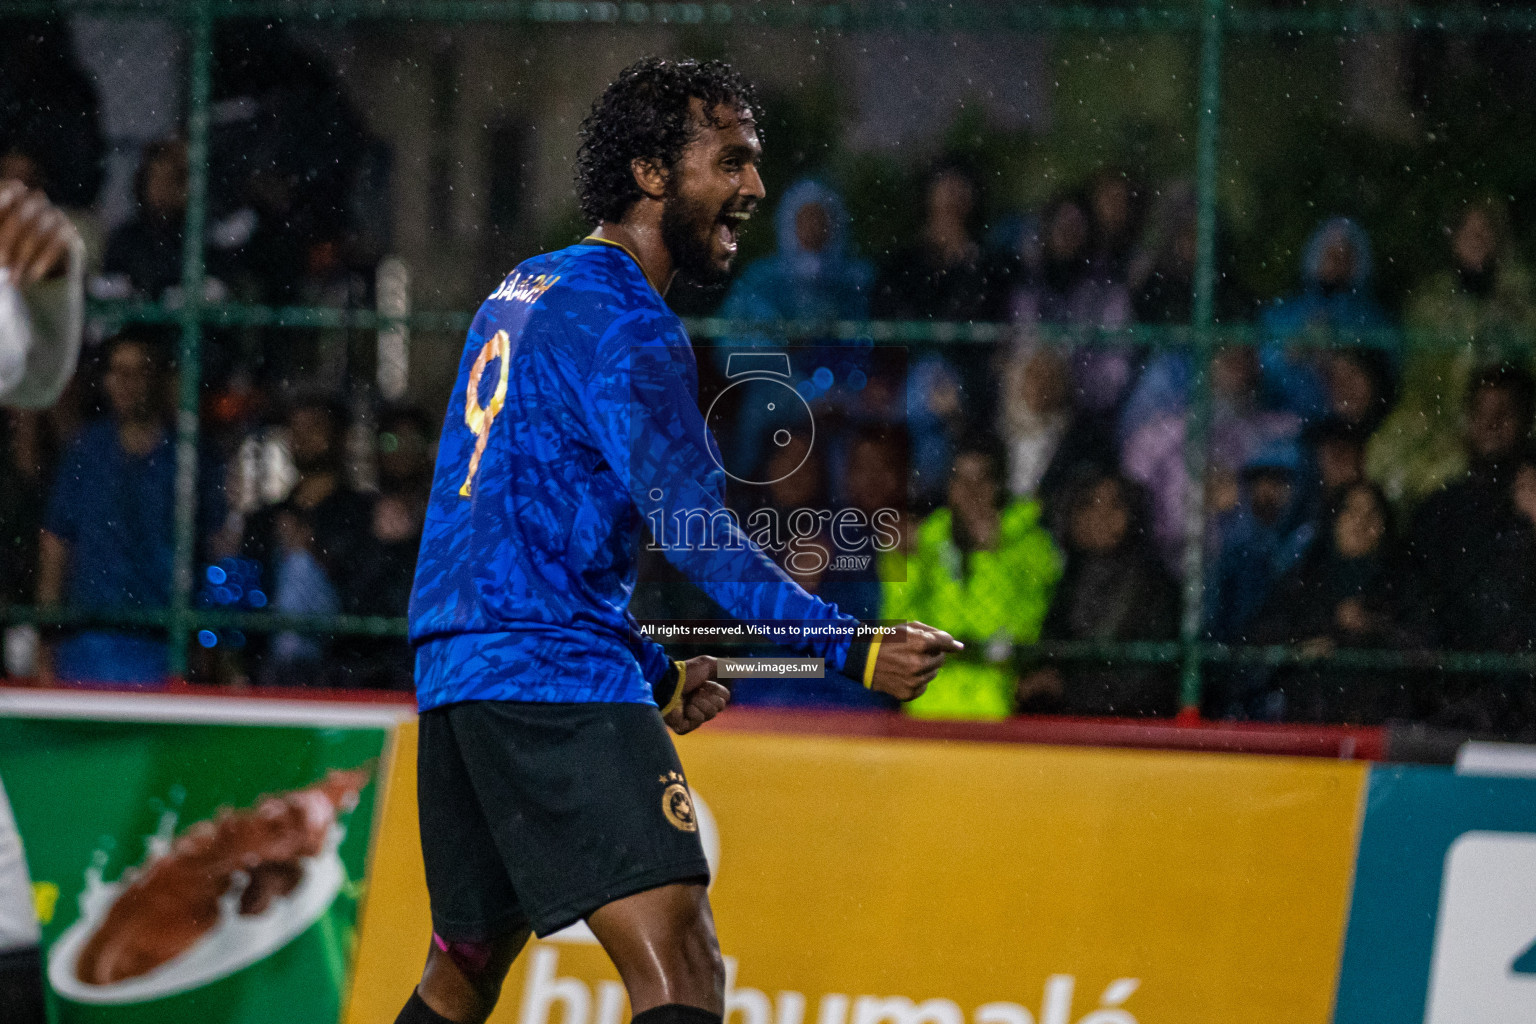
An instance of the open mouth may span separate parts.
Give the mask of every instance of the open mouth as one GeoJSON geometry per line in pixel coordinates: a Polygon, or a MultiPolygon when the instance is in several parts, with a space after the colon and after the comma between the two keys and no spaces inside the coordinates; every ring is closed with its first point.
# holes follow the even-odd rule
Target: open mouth
{"type": "Polygon", "coordinates": [[[721,215],[717,223],[716,232],[716,237],[728,260],[736,254],[738,246],[738,234],[742,227],[751,218],[751,211],[728,211],[721,215]]]}

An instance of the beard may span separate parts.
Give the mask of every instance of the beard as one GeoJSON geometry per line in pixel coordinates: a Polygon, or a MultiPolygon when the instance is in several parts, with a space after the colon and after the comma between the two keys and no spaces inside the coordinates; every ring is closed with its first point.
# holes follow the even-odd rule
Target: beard
{"type": "Polygon", "coordinates": [[[667,184],[660,225],[662,241],[667,248],[679,277],[691,285],[709,290],[722,289],[730,277],[729,264],[722,266],[715,261],[713,250],[713,234],[723,209],[706,202],[685,197],[678,191],[676,174],[667,184]]]}

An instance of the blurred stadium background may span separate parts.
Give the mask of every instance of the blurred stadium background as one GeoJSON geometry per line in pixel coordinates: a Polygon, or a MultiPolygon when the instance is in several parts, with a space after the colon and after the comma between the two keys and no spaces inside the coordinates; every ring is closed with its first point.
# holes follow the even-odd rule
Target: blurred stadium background
{"type": "MultiPolygon", "coordinates": [[[[1536,9],[1500,5],[1311,4],[677,3],[480,0],[21,0],[0,6],[0,177],[22,179],[67,209],[89,243],[89,323],[82,371],[56,408],[0,419],[0,619],[5,623],[0,764],[39,878],[66,907],[44,936],[63,934],[100,833],[116,835],[108,876],[138,863],[166,793],[201,770],[175,749],[216,749],[219,729],[313,728],[288,773],[228,785],[206,809],[312,783],[371,743],[328,754],[326,728],[379,731],[380,797],[345,871],[396,894],[357,947],[340,942],[314,1020],[378,1020],[424,945],[410,853],[409,777],[411,660],[403,620],[438,430],[470,316],[518,261],[584,235],[571,185],[578,122],[615,71],[644,54],[725,58],[759,85],[768,195],[725,290],[673,289],[698,348],[705,406],[730,389],[729,351],[783,348],[822,433],[782,483],[733,491],[738,510],[895,509],[900,549],[842,569],[787,565],[804,584],[866,619],[917,617],[951,628],[970,648],[912,708],[886,707],[851,680],[742,680],[718,734],[683,744],[691,775],[722,826],[784,832],[717,903],[742,956],[737,1024],[879,1024],[1122,1024],[1126,1021],[1482,1021],[1536,1019],[1535,909],[1511,895],[1454,898],[1453,878],[1527,878],[1536,790],[1515,776],[1536,733],[1536,363],[1536,160],[1536,9]],[[146,745],[68,770],[87,786],[112,764],[130,780],[113,824],[54,845],[55,757],[86,741],[146,745]],[[922,920],[945,950],[909,979],[838,958],[922,920]],[[817,850],[820,946],[782,905],[796,830],[841,839],[817,850]],[[829,866],[890,830],[906,854],[956,866],[849,881],[829,866]],[[789,933],[819,964],[772,950],[789,933]],[[1196,752],[1111,756],[1096,746],[1196,752]],[[1094,946],[1088,919],[1125,936],[1094,946]],[[919,1007],[863,1004],[897,991],[919,1007]]],[[[576,941],[534,958],[497,1019],[575,1024],[623,1019],[595,952],[576,941]]],[[[634,607],[644,621],[713,619],[722,613],[652,557],[634,607]]],[[[727,458],[778,480],[761,421],[726,402],[717,431],[727,458]]],[[[271,1010],[224,990],[176,1013],[258,1022],[271,1010]]],[[[57,995],[59,1020],[145,1019],[57,995]]],[[[802,547],[839,553],[822,532],[802,547]]]]}

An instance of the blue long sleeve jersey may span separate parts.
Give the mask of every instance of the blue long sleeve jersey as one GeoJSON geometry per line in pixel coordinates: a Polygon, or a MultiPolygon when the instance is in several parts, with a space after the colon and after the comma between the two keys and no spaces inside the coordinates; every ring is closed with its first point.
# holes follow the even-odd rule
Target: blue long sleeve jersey
{"type": "Polygon", "coordinates": [[[651,690],[672,667],[660,644],[642,635],[629,609],[642,521],[662,536],[666,556],[738,621],[792,623],[801,631],[800,650],[860,679],[875,651],[855,636],[857,621],[805,592],[743,535],[723,504],[724,478],[716,447],[697,405],[697,367],[685,330],[628,252],[613,243],[592,239],[522,263],[486,301],[471,324],[441,439],[409,612],[420,710],[467,700],[654,703],[651,690]]]}

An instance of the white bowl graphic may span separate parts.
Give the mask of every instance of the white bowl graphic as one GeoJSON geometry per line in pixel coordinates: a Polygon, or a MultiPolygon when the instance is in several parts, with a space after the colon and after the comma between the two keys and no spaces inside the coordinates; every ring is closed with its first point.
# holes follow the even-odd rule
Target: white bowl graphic
{"type": "Polygon", "coordinates": [[[252,915],[240,915],[238,888],[221,899],[219,924],[182,954],[144,974],[102,986],[81,981],[77,972],[78,956],[110,910],[126,883],[121,881],[107,884],[81,917],[51,947],[47,976],[55,992],[64,999],[83,1004],[112,1005],[139,1003],[183,993],[223,979],[275,953],[303,933],[327,912],[346,880],[346,870],[336,850],[338,836],[318,856],[299,860],[303,874],[299,883],[289,895],[275,898],[263,913],[252,915]]]}

